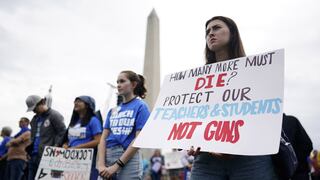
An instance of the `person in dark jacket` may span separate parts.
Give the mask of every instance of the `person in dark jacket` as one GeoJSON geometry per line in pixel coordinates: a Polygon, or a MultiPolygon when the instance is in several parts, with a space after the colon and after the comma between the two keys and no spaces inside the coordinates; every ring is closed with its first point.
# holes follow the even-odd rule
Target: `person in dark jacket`
{"type": "Polygon", "coordinates": [[[297,157],[298,161],[298,166],[295,173],[291,179],[292,180],[309,180],[310,172],[310,168],[308,162],[308,157],[313,149],[313,147],[312,142],[307,133],[297,118],[293,116],[289,116],[283,113],[283,117],[282,128],[285,133],[289,139],[293,147],[297,157]]]}
{"type": "Polygon", "coordinates": [[[28,106],[27,112],[32,111],[36,114],[32,119],[30,124],[31,126],[31,139],[32,143],[29,147],[29,151],[31,159],[29,161],[29,168],[28,179],[31,180],[35,179],[35,177],[40,161],[45,146],[58,146],[61,142],[66,130],[66,127],[64,123],[64,119],[62,115],[58,112],[50,108],[46,104],[46,100],[36,95],[31,95],[27,97],[26,102],[27,108],[28,106]]]}

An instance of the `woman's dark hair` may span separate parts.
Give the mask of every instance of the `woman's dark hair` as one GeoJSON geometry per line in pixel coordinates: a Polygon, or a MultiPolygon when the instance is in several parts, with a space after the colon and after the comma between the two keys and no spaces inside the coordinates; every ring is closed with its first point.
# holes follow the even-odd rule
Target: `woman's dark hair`
{"type": "MultiPolygon", "coordinates": [[[[230,32],[230,40],[228,46],[228,50],[229,58],[232,59],[245,56],[245,52],[243,46],[238,29],[236,23],[231,19],[227,17],[221,16],[215,16],[207,21],[205,25],[207,30],[208,23],[209,24],[211,21],[216,20],[220,20],[224,22],[228,27],[230,32]]],[[[215,52],[211,51],[208,47],[207,43],[206,42],[205,54],[206,64],[214,63],[217,62],[215,54],[215,52]]]]}
{"type": "Polygon", "coordinates": [[[30,122],[30,120],[26,117],[21,117],[20,120],[21,121],[25,122],[29,124],[30,122]]]}
{"type": "MultiPolygon", "coordinates": [[[[80,118],[80,124],[81,127],[85,127],[90,121],[93,116],[97,117],[100,122],[101,126],[102,124],[102,118],[99,110],[96,114],[92,108],[91,109],[89,104],[83,101],[85,103],[86,109],[86,114],[82,120],[79,116],[79,113],[74,110],[73,111],[71,118],[71,120],[69,124],[68,128],[65,133],[63,137],[58,143],[58,147],[62,147],[63,143],[67,142],[68,140],[68,132],[70,127],[74,127],[77,123],[78,121],[80,118]]],[[[76,99],[78,99],[77,97],[76,99]]]]}
{"type": "Polygon", "coordinates": [[[146,96],[146,94],[147,90],[145,86],[145,80],[143,76],[135,73],[135,72],[127,70],[125,71],[120,72],[126,74],[126,77],[132,82],[136,82],[137,84],[134,90],[134,94],[142,98],[143,100],[146,96]]]}
{"type": "Polygon", "coordinates": [[[122,95],[118,95],[117,98],[117,106],[119,106],[123,101],[123,96],[122,95]]]}
{"type": "Polygon", "coordinates": [[[71,119],[69,126],[72,127],[76,125],[79,119],[80,119],[80,121],[81,127],[83,127],[87,125],[90,121],[93,116],[95,116],[95,115],[94,111],[91,108],[90,109],[88,104],[84,102],[86,106],[86,113],[83,119],[81,119],[79,117],[79,113],[74,110],[73,111],[71,119]]]}

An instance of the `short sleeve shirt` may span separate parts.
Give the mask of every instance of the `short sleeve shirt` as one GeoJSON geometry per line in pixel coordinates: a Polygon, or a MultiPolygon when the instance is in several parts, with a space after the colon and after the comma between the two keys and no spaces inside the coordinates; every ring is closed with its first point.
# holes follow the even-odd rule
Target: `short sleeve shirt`
{"type": "Polygon", "coordinates": [[[107,148],[108,148],[120,145],[125,149],[126,149],[135,137],[136,132],[141,130],[145,124],[150,114],[147,104],[139,98],[135,98],[128,103],[123,103],[116,108],[113,109],[108,112],[107,117],[104,128],[110,130],[110,133],[106,140],[107,148]]]}
{"type": "Polygon", "coordinates": [[[72,147],[89,142],[93,140],[95,135],[103,133],[102,132],[102,126],[99,120],[94,116],[93,116],[90,121],[86,126],[82,127],[80,125],[80,119],[78,122],[75,126],[71,127],[69,127],[68,134],[69,147],[72,147]]]}

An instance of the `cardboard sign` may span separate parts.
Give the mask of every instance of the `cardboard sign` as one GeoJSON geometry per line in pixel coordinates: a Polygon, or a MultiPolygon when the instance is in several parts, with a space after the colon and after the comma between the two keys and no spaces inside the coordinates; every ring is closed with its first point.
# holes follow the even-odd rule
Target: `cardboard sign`
{"type": "Polygon", "coordinates": [[[182,163],[182,159],[184,154],[182,154],[184,153],[179,151],[175,151],[173,152],[169,152],[164,154],[165,164],[165,168],[168,169],[180,169],[184,167],[182,163]]]}
{"type": "Polygon", "coordinates": [[[155,106],[146,124],[135,141],[134,146],[144,148],[173,148],[190,149],[191,146],[197,147],[201,147],[201,151],[245,155],[261,155],[277,153],[279,147],[283,108],[284,76],[284,50],[282,49],[252,56],[244,57],[216,63],[188,70],[167,75],[164,81],[155,106]]]}
{"type": "Polygon", "coordinates": [[[49,146],[46,146],[41,159],[37,173],[35,179],[40,180],[52,179],[71,180],[89,180],[91,171],[91,166],[94,153],[93,149],[67,149],[49,146]]]}

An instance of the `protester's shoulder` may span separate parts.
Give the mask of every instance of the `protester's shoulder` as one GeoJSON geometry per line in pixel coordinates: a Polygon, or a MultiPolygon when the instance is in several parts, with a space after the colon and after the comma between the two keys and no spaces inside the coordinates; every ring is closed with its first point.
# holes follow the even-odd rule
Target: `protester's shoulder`
{"type": "Polygon", "coordinates": [[[137,106],[139,106],[139,108],[144,108],[149,109],[149,108],[146,102],[143,100],[139,98],[137,98],[135,103],[136,103],[137,106]]]}
{"type": "Polygon", "coordinates": [[[100,121],[96,116],[92,116],[90,120],[90,123],[93,124],[99,123],[100,125],[100,121]]]}
{"type": "Polygon", "coordinates": [[[299,121],[298,118],[297,118],[294,116],[290,115],[286,115],[286,117],[288,120],[295,121],[299,121]]]}
{"type": "Polygon", "coordinates": [[[28,130],[24,132],[19,136],[30,136],[31,135],[31,131],[29,130],[28,130]]]}
{"type": "Polygon", "coordinates": [[[54,116],[62,116],[62,114],[58,111],[54,109],[49,109],[49,115],[54,116]]]}
{"type": "Polygon", "coordinates": [[[49,113],[48,111],[50,117],[52,117],[49,119],[55,120],[59,120],[63,121],[64,119],[64,118],[61,113],[53,109],[49,109],[49,113]]]}
{"type": "Polygon", "coordinates": [[[3,141],[1,142],[5,144],[7,143],[12,139],[14,138],[12,137],[4,137],[3,141]]]}
{"type": "Polygon", "coordinates": [[[12,139],[12,137],[7,136],[3,138],[5,139],[3,140],[8,141],[12,139]]]}
{"type": "Polygon", "coordinates": [[[299,121],[295,116],[289,115],[284,114],[283,117],[283,124],[286,126],[296,126],[301,123],[299,121]]]}
{"type": "Polygon", "coordinates": [[[54,109],[50,108],[48,111],[49,114],[52,115],[61,115],[61,113],[54,109]]]}
{"type": "Polygon", "coordinates": [[[116,111],[117,107],[112,107],[114,108],[109,109],[107,113],[107,116],[109,116],[114,112],[116,111]]]}

